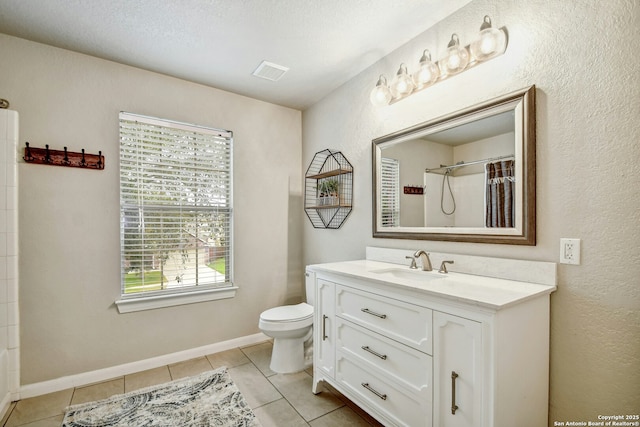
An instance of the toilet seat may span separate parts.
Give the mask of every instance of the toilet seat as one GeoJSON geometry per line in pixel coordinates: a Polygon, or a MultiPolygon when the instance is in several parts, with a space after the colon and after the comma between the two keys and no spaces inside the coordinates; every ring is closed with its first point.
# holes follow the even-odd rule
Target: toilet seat
{"type": "Polygon", "coordinates": [[[269,331],[276,332],[300,330],[309,327],[313,325],[313,306],[305,303],[283,306],[272,308],[265,311],[260,315],[259,324],[259,328],[264,331],[269,331]]]}
{"type": "Polygon", "coordinates": [[[272,308],[265,311],[260,315],[260,320],[268,322],[296,322],[312,318],[313,314],[313,306],[306,303],[302,303],[295,305],[289,305],[272,308]]]}

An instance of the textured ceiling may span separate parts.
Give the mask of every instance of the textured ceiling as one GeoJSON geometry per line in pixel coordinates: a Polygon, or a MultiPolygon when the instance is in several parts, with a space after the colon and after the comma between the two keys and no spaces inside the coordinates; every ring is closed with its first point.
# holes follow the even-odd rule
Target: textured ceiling
{"type": "Polygon", "coordinates": [[[471,0],[0,0],[0,32],[30,40],[75,51],[161,73],[301,110],[313,104],[363,70],[469,2],[471,0]],[[252,73],[263,60],[289,67],[289,71],[277,82],[254,77],[252,73]]]}

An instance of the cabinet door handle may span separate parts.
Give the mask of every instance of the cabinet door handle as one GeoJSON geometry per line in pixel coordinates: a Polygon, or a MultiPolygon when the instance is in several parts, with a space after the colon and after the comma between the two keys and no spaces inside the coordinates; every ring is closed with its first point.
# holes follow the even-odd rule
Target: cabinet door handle
{"type": "Polygon", "coordinates": [[[361,348],[366,351],[378,357],[383,360],[385,360],[387,359],[387,355],[384,355],[377,352],[369,348],[369,346],[362,346],[361,348]]]}
{"type": "Polygon", "coordinates": [[[452,401],[451,412],[454,416],[458,407],[455,402],[456,400],[456,379],[459,375],[454,371],[453,370],[451,374],[452,388],[452,401]]]}
{"type": "Polygon", "coordinates": [[[386,319],[387,315],[385,314],[380,314],[372,311],[367,308],[362,308],[361,311],[368,314],[378,317],[382,319],[386,319]]]}
{"type": "Polygon", "coordinates": [[[322,337],[323,341],[327,339],[328,337],[326,334],[326,320],[328,317],[329,316],[323,315],[322,322],[322,337]]]}
{"type": "Polygon", "coordinates": [[[367,383],[361,383],[362,386],[380,398],[380,399],[385,400],[387,399],[387,395],[379,392],[374,389],[367,383]]]}

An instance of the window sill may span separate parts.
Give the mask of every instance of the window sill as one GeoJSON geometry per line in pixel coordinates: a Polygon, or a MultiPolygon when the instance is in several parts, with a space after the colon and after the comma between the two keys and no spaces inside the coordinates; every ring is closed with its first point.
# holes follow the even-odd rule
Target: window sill
{"type": "Polygon", "coordinates": [[[120,314],[126,313],[188,304],[215,300],[232,298],[235,297],[237,286],[229,287],[219,288],[173,294],[136,297],[137,298],[127,298],[114,301],[120,314]]]}

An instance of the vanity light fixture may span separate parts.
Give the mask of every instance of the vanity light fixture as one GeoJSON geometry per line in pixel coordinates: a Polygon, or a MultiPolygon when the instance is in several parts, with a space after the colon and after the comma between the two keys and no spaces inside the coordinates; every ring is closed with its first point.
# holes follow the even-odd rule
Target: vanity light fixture
{"type": "Polygon", "coordinates": [[[415,73],[414,77],[416,89],[421,89],[429,86],[435,82],[440,75],[438,65],[431,60],[431,55],[429,51],[425,49],[421,58],[420,58],[418,71],[415,73]]]}
{"type": "Polygon", "coordinates": [[[403,62],[399,68],[396,75],[393,80],[390,87],[391,94],[396,98],[404,97],[408,95],[412,92],[415,87],[412,77],[411,77],[405,64],[403,62]]]}
{"type": "Polygon", "coordinates": [[[446,55],[439,62],[440,71],[443,76],[448,76],[460,73],[466,68],[469,63],[469,53],[466,47],[460,47],[458,35],[454,33],[447,47],[446,55]]]}
{"type": "Polygon", "coordinates": [[[387,79],[381,74],[376,85],[370,94],[370,99],[373,105],[377,106],[381,106],[388,105],[392,98],[392,95],[387,84],[387,79]]]}
{"type": "Polygon", "coordinates": [[[370,100],[374,106],[385,106],[396,102],[416,92],[424,89],[438,82],[460,73],[481,63],[500,55],[505,52],[507,43],[507,36],[504,30],[492,27],[490,16],[485,16],[478,35],[468,46],[461,46],[458,35],[454,33],[442,58],[437,61],[432,61],[430,51],[425,49],[419,61],[419,68],[411,77],[406,66],[403,62],[391,83],[387,86],[387,81],[384,75],[380,76],[375,87],[370,94],[370,100]]]}
{"type": "Polygon", "coordinates": [[[470,52],[473,58],[477,61],[484,61],[500,54],[504,52],[506,47],[506,35],[504,31],[499,29],[493,28],[491,24],[491,20],[489,16],[485,16],[483,23],[481,26],[479,36],[475,41],[470,44],[470,52]]]}

